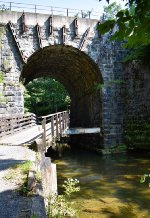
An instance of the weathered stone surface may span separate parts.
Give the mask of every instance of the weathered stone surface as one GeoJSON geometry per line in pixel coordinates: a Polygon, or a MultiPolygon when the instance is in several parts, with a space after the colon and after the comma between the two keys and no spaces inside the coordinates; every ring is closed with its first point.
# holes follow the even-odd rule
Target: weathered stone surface
{"type": "MultiPolygon", "coordinates": [[[[21,26],[21,17],[22,13],[7,11],[0,14],[0,22],[6,29],[6,33],[2,41],[2,52],[0,52],[0,66],[5,75],[5,81],[4,86],[0,88],[0,92],[6,96],[7,103],[6,108],[1,108],[0,113],[23,113],[23,93],[18,83],[20,77],[24,82],[28,82],[33,79],[42,76],[49,76],[61,82],[66,88],[70,94],[72,100],[71,111],[71,127],[103,127],[103,141],[100,136],[93,144],[94,147],[102,147],[103,142],[105,147],[110,147],[123,142],[123,117],[126,110],[128,114],[140,113],[145,110],[148,111],[150,99],[149,88],[149,78],[146,74],[142,74],[140,70],[138,74],[131,73],[126,69],[122,63],[122,59],[126,51],[123,51],[120,44],[113,42],[109,42],[109,34],[100,37],[96,29],[98,20],[78,19],[78,34],[75,38],[74,17],[53,16],[53,34],[49,36],[49,25],[48,21],[49,15],[37,14],[36,18],[32,13],[26,13],[26,32],[22,33],[21,26]],[[15,42],[8,26],[6,24],[10,19],[13,23],[20,49],[27,58],[27,64],[23,63],[15,42]],[[40,32],[42,48],[40,50],[36,29],[37,21],[41,28],[40,32]],[[62,26],[66,25],[66,39],[64,44],[62,40],[62,26]],[[10,70],[3,69],[2,63],[6,58],[9,62],[10,70]],[[124,100],[124,95],[129,89],[129,98],[124,100]],[[89,32],[83,43],[84,35],[86,31],[90,27],[89,32]],[[104,83],[99,89],[97,88],[100,83],[104,83]],[[78,49],[83,44],[81,50],[78,49]],[[137,77],[138,81],[134,82],[137,77]],[[142,82],[140,81],[142,76],[142,82]],[[118,80],[121,82],[116,82],[118,80]]],[[[92,136],[89,142],[92,143],[92,136]]]]}
{"type": "Polygon", "coordinates": [[[129,148],[134,149],[132,148],[141,149],[149,149],[150,151],[150,139],[149,135],[150,131],[150,81],[150,74],[149,67],[137,62],[133,62],[126,66],[125,81],[126,79],[126,90],[124,94],[124,99],[126,103],[125,105],[124,122],[124,135],[125,141],[127,144],[129,148]]]}

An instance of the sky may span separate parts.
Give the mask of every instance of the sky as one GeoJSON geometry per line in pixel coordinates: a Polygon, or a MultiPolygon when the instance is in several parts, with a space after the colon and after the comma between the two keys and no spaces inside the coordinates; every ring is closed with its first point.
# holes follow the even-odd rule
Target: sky
{"type": "MultiPolygon", "coordinates": [[[[92,8],[96,11],[97,11],[101,10],[102,7],[103,10],[103,6],[108,4],[107,3],[106,0],[102,0],[100,3],[99,0],[48,0],[50,1],[46,0],[23,0],[25,1],[20,0],[20,2],[24,2],[36,4],[49,5],[55,6],[57,7],[74,8],[87,10],[91,10],[92,8]]],[[[115,2],[123,4],[124,5],[122,0],[118,0],[115,2]]],[[[116,0],[110,0],[110,3],[114,2],[116,0]]]]}
{"type": "MultiPolygon", "coordinates": [[[[102,14],[103,12],[103,7],[108,5],[109,4],[105,1],[107,0],[103,0],[99,2],[99,0],[14,0],[11,2],[16,2],[27,4],[33,4],[51,6],[56,7],[67,8],[83,10],[99,12],[99,14],[102,14]]],[[[125,4],[126,0],[125,1],[121,0],[110,0],[110,4],[115,1],[123,6],[125,4]]],[[[8,0],[5,0],[3,1],[8,2],[8,0]]],[[[1,6],[1,2],[0,0],[0,4],[1,6]]]]}

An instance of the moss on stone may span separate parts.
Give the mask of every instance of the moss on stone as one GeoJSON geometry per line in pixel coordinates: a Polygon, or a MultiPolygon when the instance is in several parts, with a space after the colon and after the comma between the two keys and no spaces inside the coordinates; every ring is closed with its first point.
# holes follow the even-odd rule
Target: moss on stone
{"type": "Polygon", "coordinates": [[[150,118],[145,117],[141,118],[140,117],[135,119],[127,119],[124,126],[124,139],[127,146],[130,150],[130,148],[135,149],[143,149],[150,150],[150,118]]]}

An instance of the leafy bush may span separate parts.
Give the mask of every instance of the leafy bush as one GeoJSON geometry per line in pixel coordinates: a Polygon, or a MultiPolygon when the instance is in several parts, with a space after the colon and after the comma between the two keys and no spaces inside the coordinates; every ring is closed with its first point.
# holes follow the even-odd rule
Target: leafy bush
{"type": "Polygon", "coordinates": [[[65,181],[64,182],[63,186],[65,189],[64,193],[63,195],[59,195],[55,194],[51,195],[48,200],[47,215],[48,218],[53,218],[51,217],[57,218],[70,217],[74,217],[77,211],[72,207],[71,196],[74,192],[76,192],[80,191],[80,187],[79,186],[75,186],[80,182],[76,179],[69,178],[65,181]]]}

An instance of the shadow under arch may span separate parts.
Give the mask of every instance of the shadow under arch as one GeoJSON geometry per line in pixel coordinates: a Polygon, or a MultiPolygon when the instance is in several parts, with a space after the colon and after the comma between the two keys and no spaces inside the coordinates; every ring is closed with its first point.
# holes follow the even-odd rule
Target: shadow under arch
{"type": "Polygon", "coordinates": [[[71,46],[61,45],[51,45],[39,50],[31,55],[23,69],[21,73],[20,79],[26,84],[30,81],[36,78],[41,77],[48,76],[55,79],[61,83],[62,83],[69,93],[72,101],[71,105],[70,124],[71,127],[100,127],[102,123],[102,109],[101,90],[96,90],[96,83],[103,83],[102,75],[96,63],[86,54],[78,49],[71,46]]]}

